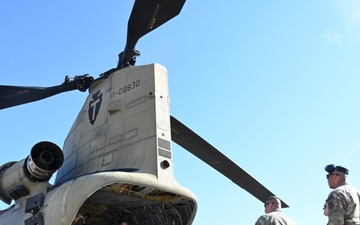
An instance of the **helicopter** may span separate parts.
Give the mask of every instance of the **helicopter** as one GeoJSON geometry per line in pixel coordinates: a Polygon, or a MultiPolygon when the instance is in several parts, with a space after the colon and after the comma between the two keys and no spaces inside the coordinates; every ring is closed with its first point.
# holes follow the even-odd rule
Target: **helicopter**
{"type": "Polygon", "coordinates": [[[136,0],[128,24],[127,42],[124,50],[119,56],[119,62],[116,67],[105,72],[95,79],[87,74],[73,78],[65,77],[65,81],[60,85],[45,88],[37,87],[0,86],[1,109],[40,100],[61,93],[74,90],[84,92],[89,90],[89,94],[65,141],[62,151],[55,143],[43,141],[33,146],[28,157],[18,162],[8,162],[0,167],[0,199],[7,204],[15,201],[14,205],[0,213],[0,224],[52,225],[59,224],[70,224],[78,212],[85,217],[88,224],[118,224],[125,219],[130,224],[192,224],[197,212],[197,200],[193,193],[176,182],[173,175],[172,152],[171,140],[202,160],[263,202],[273,194],[223,154],[170,114],[167,69],[158,64],[135,66],[136,58],[141,53],[134,48],[141,37],[165,23],[180,13],[185,1],[181,0],[166,1],[156,0],[152,1],[136,0]],[[55,170],[57,175],[53,186],[48,182],[55,170]]]}

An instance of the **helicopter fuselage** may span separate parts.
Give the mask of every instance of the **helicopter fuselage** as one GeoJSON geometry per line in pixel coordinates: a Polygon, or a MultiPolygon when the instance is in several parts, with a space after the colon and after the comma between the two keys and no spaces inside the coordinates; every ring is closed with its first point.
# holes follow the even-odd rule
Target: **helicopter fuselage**
{"type": "MultiPolygon", "coordinates": [[[[178,184],[173,176],[170,117],[167,70],[159,64],[150,65],[131,67],[119,70],[107,77],[98,79],[91,85],[89,95],[71,129],[65,141],[63,151],[65,159],[62,166],[59,170],[53,186],[23,197],[15,201],[15,207],[18,207],[18,224],[33,225],[37,224],[54,225],[62,224],[69,225],[78,212],[86,218],[87,223],[96,225],[105,224],[115,224],[125,219],[130,224],[172,224],[176,225],[185,224],[191,224],[196,214],[197,204],[195,196],[192,192],[178,184]],[[37,210],[25,212],[24,207],[30,200],[34,201],[39,194],[43,196],[37,210]]],[[[0,214],[0,223],[11,220],[16,208],[10,209],[0,214]]]]}

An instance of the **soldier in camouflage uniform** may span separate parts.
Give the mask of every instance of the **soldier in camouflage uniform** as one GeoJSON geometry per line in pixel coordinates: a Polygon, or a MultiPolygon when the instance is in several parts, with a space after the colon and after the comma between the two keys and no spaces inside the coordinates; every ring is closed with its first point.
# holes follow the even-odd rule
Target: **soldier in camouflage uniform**
{"type": "Polygon", "coordinates": [[[259,217],[255,224],[256,225],[296,225],[296,223],[291,220],[291,219],[281,212],[281,202],[279,198],[275,196],[270,196],[266,201],[264,207],[265,205],[265,212],[266,214],[259,217]]]}
{"type": "Polygon", "coordinates": [[[325,170],[329,173],[326,176],[328,181],[329,187],[334,190],[330,193],[326,201],[328,205],[328,215],[329,221],[328,225],[360,225],[360,206],[359,202],[360,196],[358,191],[352,186],[347,182],[347,177],[349,170],[341,166],[336,166],[333,164],[325,166],[325,170]]]}
{"type": "Polygon", "coordinates": [[[326,201],[325,202],[323,209],[325,211],[323,212],[325,216],[328,216],[328,205],[326,201]]]}

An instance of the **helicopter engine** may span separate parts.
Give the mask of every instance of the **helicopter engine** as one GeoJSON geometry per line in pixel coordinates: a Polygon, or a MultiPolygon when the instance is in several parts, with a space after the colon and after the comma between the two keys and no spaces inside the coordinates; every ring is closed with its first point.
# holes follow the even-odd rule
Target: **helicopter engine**
{"type": "Polygon", "coordinates": [[[10,204],[12,200],[17,200],[23,197],[31,194],[31,192],[40,192],[39,188],[45,185],[36,185],[36,183],[41,183],[49,180],[54,172],[60,168],[64,160],[64,156],[62,151],[55,143],[43,141],[36,144],[32,148],[28,157],[18,162],[10,162],[6,163],[0,167],[0,198],[4,203],[10,204]]]}

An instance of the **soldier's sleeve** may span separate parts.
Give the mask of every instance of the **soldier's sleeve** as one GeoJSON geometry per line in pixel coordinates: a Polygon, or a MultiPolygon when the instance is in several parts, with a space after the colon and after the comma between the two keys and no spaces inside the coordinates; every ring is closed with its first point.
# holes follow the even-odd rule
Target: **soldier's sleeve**
{"type": "Polygon", "coordinates": [[[264,215],[262,216],[260,216],[256,222],[255,225],[266,225],[266,216],[264,215]]]}
{"type": "Polygon", "coordinates": [[[343,225],[344,223],[345,210],[344,208],[345,200],[345,196],[338,192],[331,192],[329,196],[327,200],[326,200],[328,204],[328,215],[329,221],[328,225],[343,225]]]}

